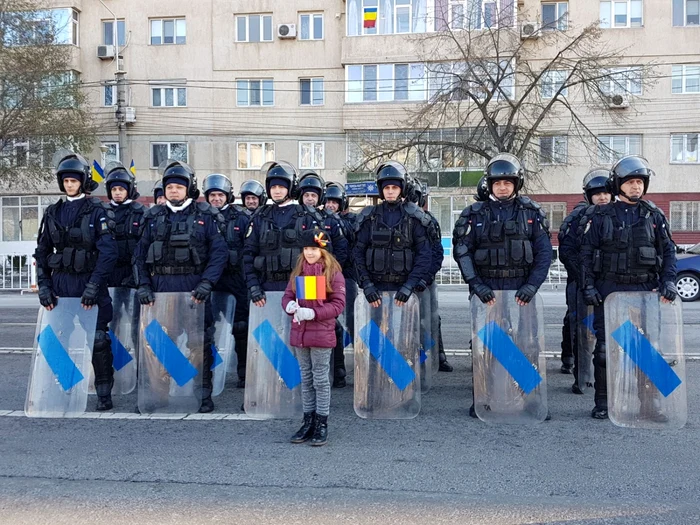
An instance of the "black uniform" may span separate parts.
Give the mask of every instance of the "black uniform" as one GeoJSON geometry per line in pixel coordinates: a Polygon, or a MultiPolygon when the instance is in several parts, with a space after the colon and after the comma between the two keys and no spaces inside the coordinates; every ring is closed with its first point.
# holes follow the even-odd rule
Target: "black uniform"
{"type": "Polygon", "coordinates": [[[137,284],[134,278],[133,265],[132,261],[136,246],[140,238],[143,222],[143,216],[147,208],[140,203],[133,200],[127,203],[117,204],[112,202],[111,206],[115,217],[114,237],[117,242],[119,255],[114,270],[109,276],[108,287],[123,287],[136,288],[137,284]]]}

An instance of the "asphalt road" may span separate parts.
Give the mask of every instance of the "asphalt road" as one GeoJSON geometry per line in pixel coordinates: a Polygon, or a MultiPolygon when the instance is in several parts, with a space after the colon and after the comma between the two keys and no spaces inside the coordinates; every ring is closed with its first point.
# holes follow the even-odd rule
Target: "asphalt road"
{"type": "MultiPolygon", "coordinates": [[[[317,449],[286,442],[298,425],[298,421],[251,421],[239,419],[243,392],[229,387],[216,402],[218,415],[233,414],[226,420],[68,419],[46,420],[0,415],[0,524],[194,523],[319,524],[337,523],[592,524],[687,524],[700,522],[700,457],[695,450],[700,439],[700,362],[687,365],[689,417],[686,427],[675,432],[625,429],[589,417],[593,394],[577,396],[570,393],[571,377],[559,373],[558,359],[548,360],[547,383],[552,420],[532,427],[491,426],[467,417],[471,394],[470,358],[460,354],[449,357],[456,372],[439,374],[436,386],[424,398],[420,416],[410,421],[370,421],[359,419],[352,410],[352,389],[333,390],[328,446],[317,449]]],[[[0,296],[0,348],[21,348],[31,346],[37,309],[36,297],[0,296]]],[[[0,353],[0,412],[22,410],[28,377],[29,353],[0,353]]],[[[445,347],[455,350],[466,348],[468,325],[467,305],[464,291],[442,291],[441,301],[445,347]]],[[[557,351],[564,308],[561,292],[544,292],[547,350],[557,351]]],[[[700,305],[684,304],[686,348],[694,352],[700,339],[700,305]]],[[[135,395],[115,398],[115,413],[130,413],[136,404],[135,395]]]]}

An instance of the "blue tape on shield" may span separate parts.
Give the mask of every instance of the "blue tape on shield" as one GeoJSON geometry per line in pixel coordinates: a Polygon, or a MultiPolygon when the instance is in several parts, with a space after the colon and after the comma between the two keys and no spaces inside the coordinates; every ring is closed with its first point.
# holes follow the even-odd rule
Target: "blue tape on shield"
{"type": "Polygon", "coordinates": [[[652,382],[665,398],[669,395],[683,382],[645,336],[628,320],[611,334],[617,342],[635,364],[652,382]]]}
{"type": "Polygon", "coordinates": [[[38,338],[38,344],[45,359],[64,391],[68,391],[84,379],[83,375],[73,361],[51,327],[47,326],[40,334],[38,338]]]}
{"type": "Polygon", "coordinates": [[[423,346],[426,351],[428,351],[432,349],[435,344],[435,342],[430,331],[425,331],[423,335],[423,346]]]}
{"type": "Polygon", "coordinates": [[[346,330],[343,327],[343,342],[344,348],[348,346],[353,343],[353,339],[351,334],[346,330]]]}
{"type": "Polygon", "coordinates": [[[113,357],[113,368],[118,372],[134,359],[111,329],[108,332],[111,342],[111,346],[113,357]]]}
{"type": "Polygon", "coordinates": [[[371,355],[375,358],[382,368],[397,387],[402,391],[413,382],[416,376],[414,371],[388,338],[381,331],[381,330],[372,319],[368,324],[360,330],[360,335],[371,355]]]}
{"type": "Polygon", "coordinates": [[[218,349],[215,344],[211,344],[211,349],[213,358],[213,362],[211,368],[211,370],[213,370],[217,367],[223,364],[223,360],[218,349]]]}
{"type": "Polygon", "coordinates": [[[253,332],[254,336],[264,353],[287,387],[290,391],[301,383],[301,374],[299,364],[292,352],[276,332],[270,322],[265,319],[253,332]]]}
{"type": "Polygon", "coordinates": [[[479,331],[477,335],[483,342],[485,346],[518,384],[525,394],[528,395],[537,387],[542,380],[542,378],[536,369],[519,348],[514,343],[508,335],[495,321],[491,321],[479,331]]]}
{"type": "Polygon", "coordinates": [[[183,354],[157,321],[153,320],[144,331],[144,335],[148,343],[156,356],[170,376],[174,379],[178,386],[182,387],[199,374],[198,371],[183,354]]]}
{"type": "Polygon", "coordinates": [[[421,347],[420,350],[420,364],[423,364],[426,360],[427,362],[427,355],[423,347],[421,347]]]}
{"type": "Polygon", "coordinates": [[[581,321],[584,327],[585,327],[594,335],[595,335],[594,324],[594,314],[592,313],[586,317],[581,321]]]}

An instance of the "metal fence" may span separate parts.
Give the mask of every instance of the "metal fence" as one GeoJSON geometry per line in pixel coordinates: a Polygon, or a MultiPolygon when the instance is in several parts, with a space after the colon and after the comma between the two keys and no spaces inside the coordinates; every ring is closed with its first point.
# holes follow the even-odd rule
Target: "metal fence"
{"type": "Polygon", "coordinates": [[[36,275],[33,257],[28,254],[0,254],[0,290],[31,290],[36,283],[36,275]]]}

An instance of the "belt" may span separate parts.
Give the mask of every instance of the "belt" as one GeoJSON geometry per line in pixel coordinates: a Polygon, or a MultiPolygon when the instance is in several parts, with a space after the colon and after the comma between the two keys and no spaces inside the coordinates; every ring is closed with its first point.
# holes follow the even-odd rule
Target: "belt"
{"type": "Polygon", "coordinates": [[[403,283],[407,280],[407,276],[403,276],[389,275],[384,274],[378,276],[374,275],[372,280],[377,282],[388,283],[403,283]]]}
{"type": "Polygon", "coordinates": [[[612,272],[604,273],[604,280],[611,281],[623,284],[637,284],[646,283],[653,280],[657,278],[656,274],[617,274],[612,272]]]}
{"type": "Polygon", "coordinates": [[[151,274],[154,275],[177,275],[196,274],[202,274],[206,266],[202,265],[198,266],[157,266],[153,267],[151,274]]]}
{"type": "Polygon", "coordinates": [[[292,272],[271,272],[267,274],[268,281],[272,281],[277,282],[283,281],[287,281],[290,279],[291,273],[292,272]]]}
{"type": "Polygon", "coordinates": [[[527,275],[527,271],[524,269],[495,270],[489,269],[489,270],[479,269],[478,271],[480,276],[484,277],[497,278],[513,278],[524,277],[527,275]]]}

